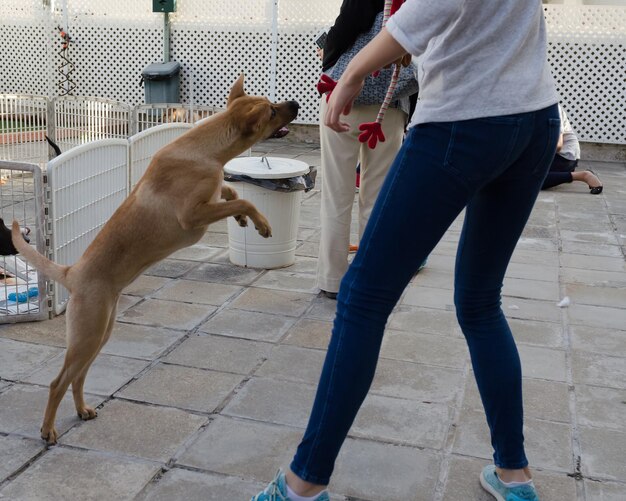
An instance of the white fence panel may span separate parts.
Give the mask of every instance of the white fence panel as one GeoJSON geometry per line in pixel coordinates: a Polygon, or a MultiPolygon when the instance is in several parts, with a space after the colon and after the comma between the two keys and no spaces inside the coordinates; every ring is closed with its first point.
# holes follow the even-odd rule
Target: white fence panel
{"type": "Polygon", "coordinates": [[[28,162],[42,164],[48,161],[48,146],[44,136],[47,132],[47,119],[48,107],[50,102],[48,98],[41,96],[6,94],[0,94],[0,160],[6,160],[28,162]]]}
{"type": "Polygon", "coordinates": [[[145,172],[154,154],[161,148],[179,137],[192,128],[193,124],[181,123],[173,123],[171,124],[165,124],[150,128],[133,136],[129,139],[130,145],[129,158],[130,172],[129,179],[131,192],[145,172]]]}
{"type": "Polygon", "coordinates": [[[135,134],[155,126],[168,123],[186,123],[193,124],[216,113],[218,110],[212,106],[192,106],[187,104],[167,103],[162,104],[145,104],[134,107],[134,122],[135,126],[133,132],[135,134]]]}
{"type": "MultiPolygon", "coordinates": [[[[13,220],[17,220],[22,228],[29,228],[29,241],[40,253],[45,254],[43,185],[41,168],[33,164],[6,162],[0,161],[0,169],[11,173],[6,183],[0,187],[0,197],[1,215],[7,227],[10,227],[13,220]]],[[[0,324],[44,319],[48,317],[47,286],[45,277],[39,273],[20,255],[13,256],[0,256],[0,324]]]]}
{"type": "MultiPolygon", "coordinates": [[[[75,148],[48,162],[48,177],[51,193],[52,245],[54,261],[60,264],[70,265],[76,262],[126,197],[128,192],[128,141],[124,139],[105,139],[75,148]]],[[[63,311],[69,296],[68,291],[59,284],[55,283],[54,312],[58,314],[63,311]]]]}
{"type": "Polygon", "coordinates": [[[55,140],[63,152],[73,147],[93,141],[112,138],[125,138],[131,134],[130,127],[130,121],[132,114],[132,109],[130,105],[116,101],[101,98],[81,97],[63,97],[54,99],[55,140]]]}

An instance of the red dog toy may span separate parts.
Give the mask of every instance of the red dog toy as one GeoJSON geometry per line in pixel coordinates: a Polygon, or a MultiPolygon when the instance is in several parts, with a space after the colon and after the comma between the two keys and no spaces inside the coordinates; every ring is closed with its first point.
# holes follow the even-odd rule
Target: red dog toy
{"type": "MultiPolygon", "coordinates": [[[[363,131],[358,137],[359,141],[364,143],[366,142],[371,149],[375,148],[378,141],[385,142],[385,137],[382,128],[382,123],[385,113],[388,108],[397,84],[398,78],[401,68],[401,62],[394,63],[394,69],[390,83],[384,100],[378,114],[375,122],[365,123],[359,125],[359,130],[363,131]]],[[[320,94],[327,93],[326,99],[327,103],[336,85],[335,81],[323,73],[317,85],[317,89],[320,94]]],[[[386,0],[384,9],[383,20],[383,27],[385,26],[388,18],[398,10],[405,0],[386,0]]],[[[378,70],[371,75],[376,76],[381,72],[378,70]]]]}

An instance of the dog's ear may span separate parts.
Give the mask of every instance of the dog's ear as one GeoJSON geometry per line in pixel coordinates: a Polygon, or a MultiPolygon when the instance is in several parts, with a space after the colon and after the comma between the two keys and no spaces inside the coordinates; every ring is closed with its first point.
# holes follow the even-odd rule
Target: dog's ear
{"type": "Polygon", "coordinates": [[[260,130],[266,126],[270,120],[272,111],[271,106],[267,103],[260,103],[255,105],[246,113],[243,128],[245,132],[252,134],[260,130]]]}
{"type": "Polygon", "coordinates": [[[246,95],[244,91],[244,74],[242,73],[233,85],[230,91],[229,97],[228,98],[227,107],[231,105],[232,102],[238,98],[246,95]]]}

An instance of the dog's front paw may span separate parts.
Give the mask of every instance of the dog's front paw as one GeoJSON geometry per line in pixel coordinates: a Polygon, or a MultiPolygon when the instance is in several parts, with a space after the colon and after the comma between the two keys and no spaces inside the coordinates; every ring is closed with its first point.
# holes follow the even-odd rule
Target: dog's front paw
{"type": "Polygon", "coordinates": [[[84,408],[77,410],[78,417],[82,419],[83,420],[89,420],[93,419],[98,416],[97,415],[97,411],[91,407],[85,406],[84,408]]]}
{"type": "Polygon", "coordinates": [[[42,427],[41,430],[41,438],[46,441],[48,445],[54,445],[58,442],[57,441],[58,434],[55,427],[54,426],[50,428],[42,427]]]}
{"type": "Polygon", "coordinates": [[[243,215],[237,215],[239,216],[234,216],[240,227],[247,227],[248,224],[247,217],[243,215]]]}
{"type": "Polygon", "coordinates": [[[261,221],[255,225],[255,227],[260,235],[265,238],[268,238],[272,236],[270,224],[266,221],[261,221]]]}

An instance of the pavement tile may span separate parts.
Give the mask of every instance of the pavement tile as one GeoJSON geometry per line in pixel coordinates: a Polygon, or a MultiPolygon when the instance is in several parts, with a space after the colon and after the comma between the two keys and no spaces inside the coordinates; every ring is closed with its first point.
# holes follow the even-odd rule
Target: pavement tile
{"type": "Polygon", "coordinates": [[[626,262],[623,258],[602,256],[593,256],[577,254],[563,253],[560,256],[561,267],[569,268],[589,270],[607,271],[626,272],[626,262]]]}
{"type": "Polygon", "coordinates": [[[209,413],[213,412],[236,387],[243,380],[243,376],[195,368],[172,365],[158,364],[152,368],[139,379],[133,382],[116,395],[122,398],[194,411],[209,413]]]}
{"type": "Polygon", "coordinates": [[[516,342],[554,348],[559,348],[563,347],[564,340],[563,329],[562,325],[558,323],[534,321],[509,318],[507,321],[515,338],[516,342]]]}
{"type": "Polygon", "coordinates": [[[573,349],[581,351],[593,352],[606,355],[622,357],[626,358],[626,330],[621,330],[597,328],[581,325],[571,325],[569,330],[573,349]]]}
{"type": "Polygon", "coordinates": [[[316,285],[316,279],[315,275],[307,273],[301,273],[290,271],[279,271],[271,270],[256,281],[254,285],[256,287],[288,291],[309,293],[313,293],[317,294],[316,285]]]}
{"type": "Polygon", "coordinates": [[[143,298],[129,295],[121,295],[118,301],[116,313],[118,318],[126,311],[130,308],[141,302],[143,298]]]}
{"type": "Polygon", "coordinates": [[[438,336],[416,332],[397,331],[388,329],[384,336],[380,355],[385,358],[417,363],[423,363],[460,369],[464,367],[469,361],[469,355],[466,340],[449,337],[438,336]]]}
{"type": "Polygon", "coordinates": [[[330,322],[334,321],[336,313],[337,301],[324,297],[318,297],[313,300],[310,309],[306,312],[305,317],[330,322]]]}
{"type": "Polygon", "coordinates": [[[557,282],[550,282],[535,280],[531,280],[509,277],[505,277],[502,295],[514,298],[536,299],[546,301],[558,302],[560,299],[559,287],[557,282]]]}
{"type": "Polygon", "coordinates": [[[329,489],[333,492],[354,498],[372,501],[432,501],[435,489],[440,461],[440,455],[431,451],[348,438],[337,459],[336,468],[329,489]]]}
{"type": "Polygon", "coordinates": [[[586,495],[588,500],[611,501],[623,501],[626,497],[626,483],[616,483],[604,481],[600,481],[593,479],[585,479],[584,483],[586,495]]]}
{"type": "Polygon", "coordinates": [[[502,308],[507,319],[514,318],[525,320],[532,320],[550,322],[561,322],[561,308],[558,307],[556,301],[541,301],[530,299],[505,297],[502,298],[502,308]]]}
{"type": "Polygon", "coordinates": [[[580,351],[572,351],[572,370],[574,383],[579,383],[621,389],[626,389],[626,358],[620,357],[613,357],[580,351]]]}
{"type": "Polygon", "coordinates": [[[101,353],[105,354],[150,360],[156,358],[185,335],[183,332],[167,329],[122,323],[117,322],[109,340],[102,349],[101,353]]]}
{"type": "Polygon", "coordinates": [[[0,436],[0,483],[16,472],[25,465],[33,458],[45,449],[45,443],[41,440],[35,440],[16,437],[0,436]]]}
{"type": "Polygon", "coordinates": [[[229,251],[221,247],[214,247],[203,243],[199,243],[182,249],[169,256],[169,259],[176,260],[182,260],[206,262],[215,262],[215,259],[221,257],[229,251]]]}
{"type": "MultiPolygon", "coordinates": [[[[47,388],[17,384],[0,394],[0,433],[15,434],[40,440],[40,430],[49,392],[47,388]]],[[[77,417],[71,391],[67,391],[58,409],[56,419],[56,427],[59,434],[63,434],[72,426],[78,425],[83,422],[77,417]]],[[[85,393],[85,399],[87,404],[95,408],[102,403],[103,398],[85,393]]]]}
{"type": "Polygon", "coordinates": [[[615,245],[616,243],[615,237],[611,233],[605,232],[582,231],[568,230],[562,230],[560,234],[563,241],[570,241],[584,243],[590,243],[598,245],[615,245]]]}
{"type": "Polygon", "coordinates": [[[579,284],[591,286],[622,288],[626,287],[626,272],[605,271],[571,268],[561,268],[561,281],[566,284],[579,284]]]}
{"type": "Polygon", "coordinates": [[[289,331],[288,335],[284,340],[285,344],[301,346],[307,348],[314,348],[326,350],[331,338],[333,324],[330,322],[304,318],[296,323],[289,331]]]}
{"type": "Polygon", "coordinates": [[[247,481],[240,478],[186,470],[179,468],[173,468],[165,473],[158,481],[149,483],[144,491],[134,499],[138,501],[170,501],[174,500],[197,501],[247,500],[253,495],[264,488],[265,484],[261,482],[247,481]]]}
{"type": "MultiPolygon", "coordinates": [[[[306,241],[308,242],[304,242],[296,248],[296,256],[302,256],[314,258],[317,258],[319,253],[319,242],[310,242],[306,241]]],[[[302,218],[302,213],[301,216],[302,218]]]]}
{"type": "MultiPolygon", "coordinates": [[[[611,245],[579,242],[575,241],[569,241],[562,241],[562,251],[567,254],[579,254],[585,256],[596,256],[620,258],[623,256],[620,246],[615,243],[611,245]]],[[[571,268],[575,268],[578,266],[574,266],[571,268]]]]}
{"type": "Polygon", "coordinates": [[[209,229],[198,243],[208,245],[214,247],[229,248],[229,241],[226,226],[223,232],[214,231],[215,225],[211,225],[209,229]]]}
{"type": "Polygon", "coordinates": [[[168,284],[155,293],[152,297],[159,299],[204,305],[222,306],[226,302],[241,292],[243,288],[239,286],[211,283],[207,283],[181,279],[168,284]]]}
{"type": "MultiPolygon", "coordinates": [[[[123,386],[147,367],[148,362],[144,360],[139,360],[100,354],[95,360],[88,371],[84,387],[85,392],[101,395],[111,395],[123,386]]],[[[53,379],[57,376],[63,364],[64,358],[62,354],[44,365],[42,369],[24,380],[29,383],[48,386],[53,379]]]]}
{"type": "Polygon", "coordinates": [[[0,377],[11,380],[22,380],[35,371],[48,361],[59,355],[63,351],[59,348],[16,341],[9,339],[0,339],[0,377]]]}
{"type": "Polygon", "coordinates": [[[239,310],[230,308],[221,311],[204,324],[200,326],[200,331],[215,334],[240,338],[244,338],[259,341],[277,341],[281,339],[295,321],[295,318],[287,316],[258,312],[239,310]]]}
{"type": "MultiPolygon", "coordinates": [[[[571,447],[571,434],[569,425],[565,424],[526,418],[524,424],[525,448],[530,464],[538,468],[545,468],[570,473],[573,469],[573,453],[571,447]]],[[[453,449],[454,453],[491,460],[493,452],[491,447],[488,427],[484,412],[467,409],[463,409],[460,416],[455,435],[453,449]]]]}
{"type": "Polygon", "coordinates": [[[236,299],[231,305],[231,307],[243,310],[299,317],[304,313],[314,298],[316,294],[285,291],[260,288],[249,288],[236,299]]]}
{"type": "Polygon", "coordinates": [[[271,480],[279,466],[287,468],[302,437],[303,430],[252,421],[234,419],[218,416],[202,432],[178,458],[178,464],[208,471],[266,482],[271,480]]]}
{"type": "MultiPolygon", "coordinates": [[[[0,325],[0,340],[3,338],[18,341],[43,345],[56,346],[65,348],[66,342],[66,328],[65,315],[60,315],[52,319],[36,322],[24,322],[12,324],[6,324],[0,325]]],[[[0,362],[0,366],[5,365],[0,362]]]]}
{"type": "Polygon", "coordinates": [[[206,423],[207,418],[176,409],[151,406],[117,400],[111,400],[99,411],[98,418],[84,422],[81,426],[73,429],[59,441],[63,444],[141,458],[157,461],[164,463],[169,461],[180,447],[206,423]]]}
{"type": "Polygon", "coordinates": [[[412,332],[418,332],[460,337],[462,336],[454,311],[443,311],[425,308],[406,306],[398,306],[391,315],[386,326],[391,329],[412,332]]]}
{"type": "Polygon", "coordinates": [[[626,463],[625,459],[626,441],[626,433],[618,432],[614,430],[579,426],[581,450],[581,470],[584,475],[596,478],[603,478],[613,480],[617,480],[623,483],[626,483],[626,463]]]}
{"type": "Polygon", "coordinates": [[[101,499],[121,501],[131,499],[140,492],[144,485],[160,470],[160,466],[154,463],[140,462],[89,451],[70,450],[58,447],[49,451],[6,487],[0,491],[0,496],[8,500],[35,501],[65,501],[69,499],[101,499]]]}
{"type": "Polygon", "coordinates": [[[213,335],[192,335],[171,352],[164,360],[169,363],[218,371],[245,375],[256,369],[261,363],[269,357],[273,344],[213,335]]]}
{"type": "Polygon", "coordinates": [[[387,396],[429,402],[452,403],[463,386],[463,373],[459,370],[392,360],[381,359],[378,364],[376,373],[371,389],[371,393],[387,396]]]}
{"type": "Polygon", "coordinates": [[[194,268],[198,266],[198,263],[194,261],[186,261],[170,259],[165,259],[148,268],[144,273],[145,275],[166,278],[180,278],[194,268]]]}
{"type": "Polygon", "coordinates": [[[151,295],[156,291],[165,285],[172,282],[172,279],[157,276],[145,275],[140,275],[138,278],[125,288],[123,292],[124,294],[142,297],[151,295]]]}
{"type": "Polygon", "coordinates": [[[387,397],[371,394],[365,400],[350,431],[350,436],[397,444],[440,449],[444,446],[450,424],[451,409],[448,405],[437,403],[424,403],[418,401],[387,397]]]}
{"type": "Polygon", "coordinates": [[[595,386],[579,385],[575,387],[577,417],[579,425],[601,428],[607,428],[626,433],[626,421],[623,416],[626,416],[626,389],[614,389],[595,386]]]}
{"type": "Polygon", "coordinates": [[[326,351],[303,348],[294,346],[275,346],[271,351],[268,358],[258,370],[255,375],[275,379],[279,379],[316,385],[319,380],[326,354],[326,351]]]}
{"type": "Polygon", "coordinates": [[[216,311],[216,307],[206,305],[182,303],[173,301],[167,301],[156,299],[146,299],[146,300],[124,312],[119,318],[123,321],[129,323],[182,330],[191,330],[216,311]]]}
{"type": "MultiPolygon", "coordinates": [[[[626,288],[604,287],[597,287],[578,284],[567,284],[565,288],[565,293],[571,300],[574,305],[587,305],[602,306],[620,309],[626,304],[626,288]]],[[[624,325],[626,326],[626,317],[624,325]]]]}
{"type": "MultiPolygon", "coordinates": [[[[571,422],[569,406],[569,389],[567,384],[547,381],[523,378],[523,387],[524,416],[544,420],[567,423],[571,422]]],[[[470,409],[482,411],[483,407],[473,373],[473,371],[467,378],[463,402],[463,406],[470,409]]]]}
{"type": "Polygon", "coordinates": [[[518,349],[522,363],[522,369],[524,377],[531,378],[548,379],[546,380],[565,382],[567,379],[566,358],[565,351],[533,346],[519,344],[518,349]]]}
{"type": "Polygon", "coordinates": [[[453,291],[450,289],[442,289],[426,287],[422,286],[419,281],[415,281],[417,286],[409,286],[401,299],[400,304],[416,307],[438,309],[442,309],[448,311],[454,311],[453,291]]]}
{"type": "Polygon", "coordinates": [[[257,279],[265,270],[235,266],[229,263],[225,264],[206,263],[197,266],[185,275],[185,279],[223,284],[247,286],[257,279]]]}
{"type": "Polygon", "coordinates": [[[624,329],[626,326],[626,309],[622,308],[614,308],[599,306],[591,306],[587,305],[573,304],[568,309],[568,316],[571,324],[578,325],[588,325],[594,327],[599,327],[613,329],[624,329]]]}
{"type": "Polygon", "coordinates": [[[255,377],[249,381],[238,391],[236,396],[223,409],[222,414],[230,416],[250,419],[270,423],[302,428],[306,427],[316,390],[316,386],[307,384],[288,381],[255,377]]]}
{"type": "MultiPolygon", "coordinates": [[[[442,501],[457,501],[461,500],[484,501],[493,501],[493,497],[482,488],[479,481],[480,471],[491,462],[459,456],[452,456],[449,465],[449,470],[442,501]]],[[[576,481],[564,473],[536,470],[531,463],[534,482],[539,498],[548,501],[571,501],[576,499],[576,481]]]]}

